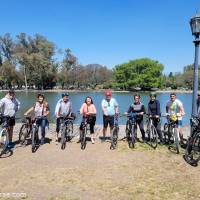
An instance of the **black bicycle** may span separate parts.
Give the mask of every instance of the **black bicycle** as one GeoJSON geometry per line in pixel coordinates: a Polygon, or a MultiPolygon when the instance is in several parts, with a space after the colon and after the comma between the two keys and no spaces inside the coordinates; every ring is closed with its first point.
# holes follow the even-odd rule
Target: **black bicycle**
{"type": "MultiPolygon", "coordinates": [[[[167,123],[164,124],[164,137],[165,143],[170,145],[173,144],[175,145],[175,148],[178,155],[180,151],[180,147],[179,140],[180,142],[179,134],[177,128],[178,128],[177,121],[177,116],[175,115],[165,115],[167,116],[162,116],[167,118],[167,123]]],[[[169,146],[169,150],[171,147],[172,146],[169,146]]]]}
{"type": "Polygon", "coordinates": [[[71,141],[73,137],[77,136],[74,134],[73,127],[73,123],[75,119],[75,116],[62,116],[60,117],[61,121],[61,149],[64,150],[66,146],[66,142],[69,141],[71,141]]]}
{"type": "Polygon", "coordinates": [[[39,137],[38,133],[39,129],[39,123],[38,125],[37,121],[42,119],[44,117],[37,117],[33,122],[31,132],[31,139],[32,153],[34,153],[39,145],[39,137]]]}
{"type": "Polygon", "coordinates": [[[135,113],[130,113],[126,115],[128,119],[127,118],[125,133],[126,131],[126,137],[128,144],[130,148],[134,148],[135,146],[135,145],[137,138],[137,129],[136,118],[137,114],[135,113]]]}
{"type": "Polygon", "coordinates": [[[196,116],[192,116],[191,120],[190,118],[191,128],[191,135],[188,139],[184,157],[186,161],[187,162],[192,165],[197,165],[199,160],[200,160],[200,118],[199,118],[196,116]]]}
{"type": "Polygon", "coordinates": [[[22,125],[20,129],[19,136],[19,143],[22,145],[27,145],[27,139],[30,137],[32,126],[31,118],[30,117],[26,117],[23,121],[22,119],[22,125]]]}
{"type": "Polygon", "coordinates": [[[116,149],[118,140],[119,129],[118,120],[118,115],[115,115],[114,120],[114,126],[111,132],[111,144],[110,149],[112,150],[116,149]]]}
{"type": "Polygon", "coordinates": [[[156,117],[149,115],[147,115],[148,119],[147,120],[147,128],[146,133],[148,137],[148,140],[152,148],[156,149],[158,144],[158,134],[156,129],[153,123],[153,119],[156,117]]]}

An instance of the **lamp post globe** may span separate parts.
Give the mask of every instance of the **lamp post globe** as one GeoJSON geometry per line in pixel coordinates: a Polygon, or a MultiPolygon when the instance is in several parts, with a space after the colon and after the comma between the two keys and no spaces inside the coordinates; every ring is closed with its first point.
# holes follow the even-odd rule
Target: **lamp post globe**
{"type": "Polygon", "coordinates": [[[193,35],[195,36],[194,45],[195,43],[195,57],[194,62],[193,79],[193,91],[192,108],[192,115],[197,116],[197,103],[198,85],[198,65],[199,47],[200,41],[199,37],[200,33],[200,14],[196,14],[195,16],[191,18],[190,23],[192,34],[193,35]]]}

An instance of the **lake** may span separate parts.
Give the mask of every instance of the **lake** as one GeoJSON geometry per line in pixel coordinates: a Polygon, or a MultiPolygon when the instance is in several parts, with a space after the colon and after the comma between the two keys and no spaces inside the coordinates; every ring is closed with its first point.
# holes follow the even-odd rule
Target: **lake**
{"type": "MultiPolygon", "coordinates": [[[[91,96],[95,105],[97,109],[97,119],[96,124],[102,124],[101,102],[104,97],[103,93],[101,92],[69,92],[70,96],[69,96],[72,103],[74,112],[77,112],[80,108],[86,97],[87,96],[91,96]]],[[[36,100],[36,97],[38,92],[17,92],[16,95],[18,99],[21,103],[21,107],[19,113],[18,111],[17,117],[22,117],[23,119],[23,114],[27,109],[33,105],[36,100]]],[[[128,93],[122,92],[115,92],[117,93],[113,93],[113,97],[118,101],[120,108],[120,112],[123,113],[127,110],[129,106],[133,101],[133,94],[135,93],[129,92],[128,93]]],[[[183,120],[184,125],[189,125],[189,120],[191,115],[192,105],[192,94],[190,93],[178,93],[177,98],[181,100],[183,103],[185,110],[186,114],[183,120]]],[[[49,119],[50,119],[50,122],[55,122],[54,110],[57,102],[61,97],[62,92],[44,92],[46,100],[47,100],[50,106],[51,112],[49,119]]],[[[164,115],[165,112],[165,107],[166,103],[169,99],[169,93],[157,93],[157,99],[160,101],[161,105],[161,110],[164,115]]],[[[145,107],[147,107],[149,99],[149,93],[144,93],[141,92],[140,94],[145,107]]],[[[121,117],[119,121],[120,124],[125,124],[126,120],[125,117],[121,117]]],[[[80,123],[81,117],[82,116],[78,115],[75,123],[80,123]]],[[[0,92],[0,98],[2,98],[6,93],[4,92],[0,92]]],[[[165,119],[162,119],[162,122],[165,122],[165,119]]]]}

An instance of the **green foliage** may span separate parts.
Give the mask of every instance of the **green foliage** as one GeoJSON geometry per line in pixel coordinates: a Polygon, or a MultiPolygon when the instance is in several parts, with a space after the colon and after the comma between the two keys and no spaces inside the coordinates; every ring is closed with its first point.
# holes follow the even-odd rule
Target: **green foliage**
{"type": "Polygon", "coordinates": [[[115,86],[117,86],[123,89],[127,89],[137,87],[139,87],[143,89],[148,89],[157,87],[161,87],[162,83],[162,77],[163,65],[161,64],[157,61],[152,60],[148,58],[144,58],[140,59],[132,60],[127,63],[115,66],[114,73],[115,82],[115,86]]]}

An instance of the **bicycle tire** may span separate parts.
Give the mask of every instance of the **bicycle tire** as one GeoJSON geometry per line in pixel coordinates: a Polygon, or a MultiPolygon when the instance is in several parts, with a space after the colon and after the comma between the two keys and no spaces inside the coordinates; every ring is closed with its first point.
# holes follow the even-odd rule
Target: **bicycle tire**
{"type": "Polygon", "coordinates": [[[163,132],[164,140],[165,144],[169,144],[170,141],[169,134],[168,124],[166,122],[163,127],[163,132]]]}
{"type": "Polygon", "coordinates": [[[158,142],[158,136],[157,131],[154,125],[151,125],[150,130],[150,144],[155,150],[157,148],[158,142]]]}
{"type": "Polygon", "coordinates": [[[131,131],[131,136],[129,142],[129,148],[134,148],[135,147],[136,139],[136,130],[134,126],[132,124],[131,131]]]}
{"type": "Polygon", "coordinates": [[[19,142],[21,145],[25,144],[26,139],[28,135],[28,130],[26,126],[26,124],[23,124],[20,129],[19,136],[19,142]]]}
{"type": "Polygon", "coordinates": [[[74,137],[73,132],[73,122],[72,121],[68,121],[67,126],[66,133],[67,141],[71,141],[73,138],[74,137]]]}
{"type": "Polygon", "coordinates": [[[87,131],[87,127],[84,127],[83,131],[82,131],[80,136],[81,144],[81,148],[83,151],[86,147],[86,137],[87,131]]]}
{"type": "Polygon", "coordinates": [[[5,154],[7,150],[8,140],[8,135],[7,130],[2,130],[0,141],[0,157],[4,154],[5,154]]]}
{"type": "Polygon", "coordinates": [[[187,146],[185,152],[185,159],[189,164],[193,165],[198,163],[200,159],[200,132],[199,132],[197,133],[196,133],[194,137],[190,137],[188,140],[187,146]]]}
{"type": "Polygon", "coordinates": [[[31,137],[31,139],[32,153],[36,152],[35,151],[38,138],[38,128],[34,127],[33,127],[31,137]]]}
{"type": "Polygon", "coordinates": [[[66,127],[64,124],[61,129],[61,149],[64,150],[66,146],[66,127]]]}
{"type": "Polygon", "coordinates": [[[174,141],[175,145],[177,154],[181,153],[180,152],[180,148],[179,141],[178,137],[179,139],[178,134],[179,134],[177,130],[177,128],[172,129],[175,131],[173,131],[174,141]]]}
{"type": "Polygon", "coordinates": [[[115,149],[117,147],[118,135],[118,129],[119,131],[118,127],[114,127],[111,133],[111,144],[110,149],[115,149]]]}
{"type": "Polygon", "coordinates": [[[130,124],[128,120],[127,119],[125,132],[126,134],[126,138],[129,145],[130,135],[131,131],[130,128],[130,124]]]}

